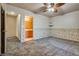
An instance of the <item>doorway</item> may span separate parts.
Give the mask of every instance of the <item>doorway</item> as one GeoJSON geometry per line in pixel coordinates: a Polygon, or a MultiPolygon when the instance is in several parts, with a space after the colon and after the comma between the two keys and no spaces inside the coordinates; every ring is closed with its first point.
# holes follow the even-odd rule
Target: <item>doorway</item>
{"type": "Polygon", "coordinates": [[[7,13],[6,16],[6,21],[5,19],[6,24],[5,22],[6,35],[6,39],[13,38],[18,38],[16,33],[17,31],[17,15],[12,15],[7,13]]]}
{"type": "Polygon", "coordinates": [[[13,53],[11,52],[15,49],[16,50],[20,42],[18,34],[18,23],[19,19],[18,18],[18,14],[17,14],[14,12],[6,12],[6,17],[5,24],[5,28],[6,32],[5,33],[6,47],[6,54],[11,53],[13,53]]]}
{"type": "Polygon", "coordinates": [[[33,40],[33,16],[25,16],[24,25],[25,35],[26,41],[33,40]]]}

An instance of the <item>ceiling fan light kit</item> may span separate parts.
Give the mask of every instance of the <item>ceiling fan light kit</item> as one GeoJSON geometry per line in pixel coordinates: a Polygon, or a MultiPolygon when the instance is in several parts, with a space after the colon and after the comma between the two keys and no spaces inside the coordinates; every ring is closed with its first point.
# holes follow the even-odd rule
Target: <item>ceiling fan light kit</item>
{"type": "Polygon", "coordinates": [[[51,8],[46,9],[49,11],[47,12],[54,12],[54,10],[55,9],[51,8]]]}

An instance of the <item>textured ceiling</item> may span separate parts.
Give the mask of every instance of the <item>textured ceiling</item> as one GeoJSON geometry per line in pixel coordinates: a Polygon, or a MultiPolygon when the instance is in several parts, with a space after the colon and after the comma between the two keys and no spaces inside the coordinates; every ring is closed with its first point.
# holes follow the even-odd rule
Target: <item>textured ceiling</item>
{"type": "MultiPolygon", "coordinates": [[[[67,3],[65,4],[59,8],[58,12],[57,13],[53,12],[47,12],[49,11],[45,12],[39,13],[40,14],[51,17],[64,14],[67,13],[74,11],[79,10],[79,3],[67,3]]],[[[44,3],[11,3],[13,4],[9,3],[9,5],[11,5],[21,8],[34,12],[35,11],[44,5],[42,4],[44,3]]]]}

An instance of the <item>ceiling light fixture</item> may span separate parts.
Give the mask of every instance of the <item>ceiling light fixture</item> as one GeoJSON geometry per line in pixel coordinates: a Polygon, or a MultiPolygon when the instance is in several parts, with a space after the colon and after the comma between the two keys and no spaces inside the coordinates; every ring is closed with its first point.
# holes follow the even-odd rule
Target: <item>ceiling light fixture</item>
{"type": "Polygon", "coordinates": [[[17,16],[17,14],[15,12],[11,11],[12,12],[7,12],[7,14],[13,16],[17,16]]]}
{"type": "Polygon", "coordinates": [[[11,11],[13,12],[10,12],[11,15],[15,15],[15,12],[11,11]]]}
{"type": "Polygon", "coordinates": [[[55,10],[52,8],[48,8],[49,13],[50,12],[53,12],[55,10]]]}

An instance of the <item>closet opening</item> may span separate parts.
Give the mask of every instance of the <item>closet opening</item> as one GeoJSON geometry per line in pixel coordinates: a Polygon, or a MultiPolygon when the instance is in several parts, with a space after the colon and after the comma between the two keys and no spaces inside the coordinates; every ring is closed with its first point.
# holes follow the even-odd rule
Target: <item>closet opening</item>
{"type": "Polygon", "coordinates": [[[33,16],[25,16],[24,25],[24,32],[26,41],[33,40],[33,16]]]}

